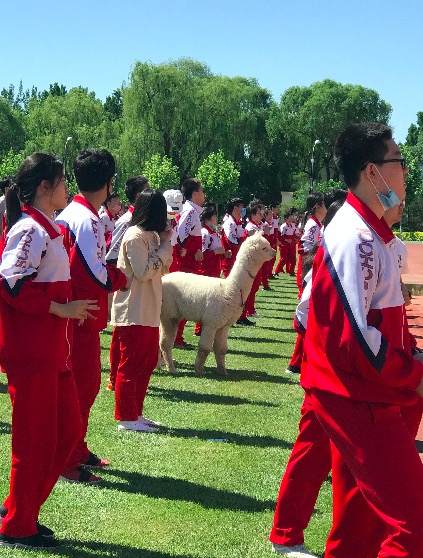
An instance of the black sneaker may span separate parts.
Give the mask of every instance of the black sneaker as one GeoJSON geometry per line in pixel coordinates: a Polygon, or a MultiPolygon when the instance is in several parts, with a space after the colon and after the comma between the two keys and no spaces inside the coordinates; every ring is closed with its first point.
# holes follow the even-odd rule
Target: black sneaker
{"type": "Polygon", "coordinates": [[[50,537],[46,537],[37,533],[37,534],[27,537],[10,537],[0,532],[0,546],[4,546],[8,547],[26,549],[45,549],[45,550],[58,548],[59,544],[55,539],[50,537]]]}
{"type": "Polygon", "coordinates": [[[301,370],[300,367],[299,367],[288,365],[287,369],[285,371],[286,373],[291,374],[300,374],[301,370]]]}
{"type": "Polygon", "coordinates": [[[241,319],[240,319],[235,322],[239,325],[250,326],[255,326],[256,324],[256,323],[250,320],[246,317],[241,319]]]}
{"type": "MultiPolygon", "coordinates": [[[[47,527],[41,524],[37,521],[38,534],[47,537],[53,537],[54,535],[54,531],[47,527]]],[[[0,505],[0,525],[1,523],[1,519],[5,518],[8,512],[8,510],[4,505],[0,505]]]]}

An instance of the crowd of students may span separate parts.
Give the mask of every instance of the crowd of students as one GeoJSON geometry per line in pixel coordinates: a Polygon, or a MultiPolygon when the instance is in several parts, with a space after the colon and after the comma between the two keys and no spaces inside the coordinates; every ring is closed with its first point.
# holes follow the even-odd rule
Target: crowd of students
{"type": "MultiPolygon", "coordinates": [[[[349,190],[309,195],[303,223],[298,227],[298,210],[291,208],[280,223],[278,202],[267,208],[254,198],[245,209],[241,198],[229,200],[219,233],[216,204],[206,202],[204,188],[197,178],[186,179],[180,190],[169,190],[163,194],[150,188],[147,177],[131,177],[124,188],[130,205],[125,212],[113,188],[116,161],[108,151],[84,150],[76,157],[73,168],[79,192],[69,204],[62,162],[52,155],[37,152],[26,158],[15,178],[1,182],[7,191],[0,252],[0,364],[7,378],[12,407],[12,462],[9,494],[1,508],[0,546],[49,549],[57,547],[53,531],[38,522],[40,509],[59,477],[75,483],[98,483],[102,479],[91,471],[109,466],[109,460],[97,456],[85,442],[90,412],[100,387],[100,333],[107,325],[110,294],[114,293],[111,305],[110,389],[115,391],[115,415],[118,431],[156,432],[161,424],[144,416],[143,408],[150,377],[158,362],[162,274],[177,271],[227,278],[244,239],[260,231],[280,253],[278,263],[268,261],[257,273],[238,325],[256,325],[249,318],[260,318],[254,303],[258,289],[272,290],[268,281],[283,272],[295,277],[296,248],[298,253],[297,281],[300,301],[296,315],[297,342],[287,372],[301,372],[300,381],[305,393],[298,435],[281,484],[270,538],[274,552],[292,558],[314,556],[304,545],[304,534],[322,483],[332,468],[334,515],[324,558],[422,557],[423,553],[423,467],[413,442],[422,416],[423,357],[408,329],[404,309],[408,294],[400,282],[407,253],[389,229],[404,207],[406,165],[388,127],[373,123],[352,125],[341,134],[335,146],[336,161],[349,190]]],[[[180,321],[175,347],[190,349],[183,336],[185,322],[180,321]]],[[[202,333],[198,322],[194,333],[202,333]]]]}
{"type": "MultiPolygon", "coordinates": [[[[12,463],[9,494],[1,508],[0,546],[52,549],[58,545],[52,531],[38,521],[40,508],[59,477],[70,482],[91,484],[103,480],[92,472],[109,466],[109,461],[96,455],[86,442],[90,412],[100,387],[100,332],[107,326],[110,295],[114,293],[110,321],[113,331],[110,353],[111,369],[109,384],[115,391],[115,415],[119,431],[155,432],[160,424],[143,416],[143,405],[149,381],[158,359],[162,274],[174,270],[217,276],[229,273],[240,245],[246,236],[260,229],[275,243],[277,204],[268,219],[264,219],[265,208],[258,199],[249,204],[244,228],[241,218],[243,201],[235,198],[229,205],[221,236],[217,231],[217,212],[214,203],[205,204],[205,193],[200,181],[196,178],[185,180],[182,189],[161,193],[150,188],[146,177],[138,176],[127,180],[125,190],[130,205],[124,213],[119,195],[114,194],[115,160],[107,150],[96,151],[86,149],[75,158],[73,169],[79,192],[70,202],[62,162],[50,154],[35,153],[25,159],[16,176],[1,182],[6,195],[2,226],[0,274],[0,363],[7,378],[12,407],[12,463]]],[[[256,315],[253,298],[262,278],[261,271],[240,323],[251,325],[246,315],[256,315]]],[[[175,344],[183,349],[188,347],[183,338],[183,320],[175,344]]],[[[197,324],[197,333],[201,333],[201,324],[197,324]]]]}

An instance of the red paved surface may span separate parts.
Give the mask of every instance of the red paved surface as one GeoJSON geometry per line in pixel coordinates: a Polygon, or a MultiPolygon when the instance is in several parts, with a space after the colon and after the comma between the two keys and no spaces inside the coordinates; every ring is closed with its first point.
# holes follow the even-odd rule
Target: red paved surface
{"type": "MultiPolygon", "coordinates": [[[[415,286],[415,292],[419,292],[418,285],[422,286],[421,292],[423,292],[423,244],[417,243],[406,243],[407,247],[409,273],[402,276],[403,280],[406,285],[415,286]]],[[[420,348],[423,348],[423,296],[419,296],[413,295],[412,301],[412,305],[407,307],[407,312],[410,331],[417,339],[417,343],[420,348]]],[[[419,452],[423,460],[423,422],[422,422],[417,436],[416,443],[419,452]]]]}

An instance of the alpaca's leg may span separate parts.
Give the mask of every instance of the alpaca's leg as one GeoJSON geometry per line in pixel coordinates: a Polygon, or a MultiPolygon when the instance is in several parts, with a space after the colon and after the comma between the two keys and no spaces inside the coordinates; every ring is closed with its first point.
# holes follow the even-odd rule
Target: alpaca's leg
{"type": "Polygon", "coordinates": [[[228,333],[231,326],[224,326],[216,332],[213,346],[214,350],[218,373],[222,375],[226,375],[227,374],[225,362],[225,358],[228,348],[228,333]]]}
{"type": "Polygon", "coordinates": [[[175,373],[176,371],[172,357],[172,351],[175,338],[178,326],[179,320],[167,319],[166,321],[162,320],[160,326],[160,349],[164,359],[167,370],[172,373],[175,373]]]}
{"type": "Polygon", "coordinates": [[[212,328],[206,324],[203,324],[203,326],[198,346],[198,350],[195,362],[195,371],[196,375],[204,375],[204,367],[207,357],[211,351],[213,347],[213,343],[216,329],[212,328]]]}

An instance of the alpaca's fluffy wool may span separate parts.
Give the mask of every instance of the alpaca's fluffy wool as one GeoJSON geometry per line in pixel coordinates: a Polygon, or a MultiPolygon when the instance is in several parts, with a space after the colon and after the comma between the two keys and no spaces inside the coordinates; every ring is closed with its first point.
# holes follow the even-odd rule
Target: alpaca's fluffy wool
{"type": "Polygon", "coordinates": [[[175,371],[171,354],[178,324],[182,318],[202,323],[203,325],[195,367],[197,375],[203,373],[205,360],[210,351],[214,348],[218,371],[222,374],[226,373],[225,364],[225,355],[227,351],[227,338],[229,329],[240,317],[245,302],[252,287],[253,279],[265,261],[269,261],[276,253],[260,232],[245,240],[239,251],[233,268],[227,280],[180,272],[170,274],[163,277],[163,301],[161,315],[161,334],[160,345],[167,368],[171,373],[175,371]]]}

